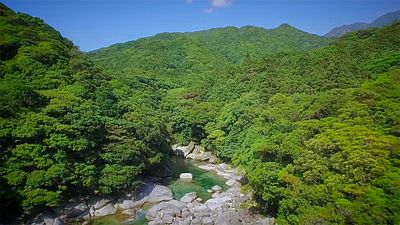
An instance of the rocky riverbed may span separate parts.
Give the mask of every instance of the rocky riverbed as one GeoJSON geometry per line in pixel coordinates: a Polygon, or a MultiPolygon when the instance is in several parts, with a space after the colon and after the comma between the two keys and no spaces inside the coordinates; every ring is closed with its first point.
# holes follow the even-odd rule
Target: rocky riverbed
{"type": "MultiPolygon", "coordinates": [[[[193,225],[197,224],[212,225],[222,225],[259,224],[270,225],[275,224],[274,219],[255,214],[250,214],[249,209],[245,207],[246,203],[251,200],[251,194],[242,194],[241,189],[242,184],[246,183],[246,179],[243,173],[225,163],[215,163],[216,159],[211,153],[207,152],[200,146],[191,143],[187,146],[173,146],[174,153],[179,156],[189,158],[195,160],[192,164],[202,170],[207,171],[211,171],[220,177],[221,181],[225,180],[225,184],[215,185],[207,189],[207,195],[202,191],[196,189],[186,189],[182,194],[173,192],[174,186],[172,185],[168,186],[161,182],[156,181],[160,179],[151,179],[147,182],[134,194],[127,194],[124,196],[116,198],[104,198],[92,199],[85,203],[72,203],[68,206],[50,213],[50,212],[42,214],[32,224],[60,225],[63,224],[142,224],[157,225],[172,224],[193,225]],[[186,194],[187,190],[192,190],[186,194]]],[[[193,186],[192,179],[196,179],[196,174],[182,173],[179,186],[188,187],[193,186]]]]}

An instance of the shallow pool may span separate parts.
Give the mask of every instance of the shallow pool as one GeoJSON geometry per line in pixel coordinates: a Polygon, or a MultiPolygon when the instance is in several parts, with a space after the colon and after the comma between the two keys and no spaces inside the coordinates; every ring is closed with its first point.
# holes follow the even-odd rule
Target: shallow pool
{"type": "MultiPolygon", "coordinates": [[[[172,157],[169,162],[172,169],[172,177],[164,178],[161,183],[170,187],[174,195],[175,199],[179,199],[187,193],[192,192],[196,192],[198,196],[205,201],[210,198],[211,198],[211,194],[206,191],[215,185],[219,185],[225,190],[228,188],[225,184],[225,179],[212,171],[208,171],[201,169],[194,165],[194,161],[186,159],[179,157],[172,157]],[[193,173],[193,182],[184,182],[179,179],[180,173],[193,173]]],[[[90,224],[93,225],[146,225],[147,221],[145,217],[146,213],[144,209],[137,213],[135,220],[127,222],[128,216],[124,214],[120,211],[113,215],[107,216],[92,220],[90,224]]]]}

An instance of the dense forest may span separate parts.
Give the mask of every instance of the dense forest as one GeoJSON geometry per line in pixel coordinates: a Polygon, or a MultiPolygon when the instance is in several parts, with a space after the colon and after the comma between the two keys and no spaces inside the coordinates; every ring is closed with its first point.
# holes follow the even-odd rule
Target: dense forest
{"type": "Polygon", "coordinates": [[[0,5],[0,137],[1,156],[0,161],[0,178],[1,218],[7,222],[13,211],[20,206],[25,214],[29,215],[49,207],[55,207],[70,197],[80,196],[85,197],[99,191],[104,194],[109,194],[135,187],[140,184],[142,172],[161,160],[169,147],[168,133],[159,116],[153,113],[160,99],[145,93],[161,89],[147,80],[133,77],[129,80],[122,81],[114,79],[100,70],[70,42],[41,20],[25,14],[17,14],[3,5],[0,5]]]}
{"type": "Polygon", "coordinates": [[[230,27],[190,33],[165,33],[85,53],[80,52],[77,47],[39,19],[28,15],[14,12],[0,3],[0,199],[2,220],[7,221],[18,215],[29,215],[47,208],[56,207],[73,196],[85,197],[98,193],[108,195],[135,188],[150,169],[167,157],[170,144],[197,141],[220,158],[246,171],[249,183],[244,189],[253,189],[257,208],[262,212],[276,217],[279,224],[400,224],[400,23],[384,27],[349,33],[338,39],[329,39],[306,33],[286,24],[271,30],[248,26],[240,28],[230,27]],[[11,207],[16,214],[10,214],[11,207]]]}

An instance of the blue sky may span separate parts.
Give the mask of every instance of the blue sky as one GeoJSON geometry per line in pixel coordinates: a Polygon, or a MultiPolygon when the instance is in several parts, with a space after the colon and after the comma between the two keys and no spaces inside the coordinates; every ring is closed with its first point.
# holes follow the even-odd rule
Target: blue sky
{"type": "Polygon", "coordinates": [[[251,25],[269,28],[274,28],[283,23],[287,23],[307,32],[322,35],[336,26],[356,22],[370,22],[382,14],[400,9],[400,0],[268,0],[0,0],[15,11],[28,13],[41,18],[79,46],[81,50],[88,51],[107,46],[116,43],[129,41],[163,32],[194,31],[218,27],[251,25]]]}

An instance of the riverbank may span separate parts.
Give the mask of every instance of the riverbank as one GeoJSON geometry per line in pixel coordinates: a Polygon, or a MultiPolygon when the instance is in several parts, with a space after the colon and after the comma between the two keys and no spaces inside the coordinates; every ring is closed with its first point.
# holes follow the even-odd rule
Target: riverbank
{"type": "Polygon", "coordinates": [[[150,177],[143,186],[134,193],[128,193],[124,196],[113,198],[102,198],[92,199],[86,203],[76,203],[55,212],[42,214],[33,224],[57,225],[66,224],[92,224],[96,225],[107,224],[123,224],[138,225],[147,224],[151,225],[172,224],[211,224],[222,225],[259,224],[270,225],[274,224],[273,218],[266,218],[260,215],[252,214],[247,206],[251,199],[251,194],[241,193],[241,186],[246,183],[245,175],[229,165],[224,163],[216,163],[216,158],[210,153],[192,143],[187,146],[174,146],[174,152],[179,158],[175,158],[173,176],[167,179],[159,177],[150,177]],[[188,173],[193,176],[193,180],[185,180],[179,179],[179,173],[188,173]]]}

